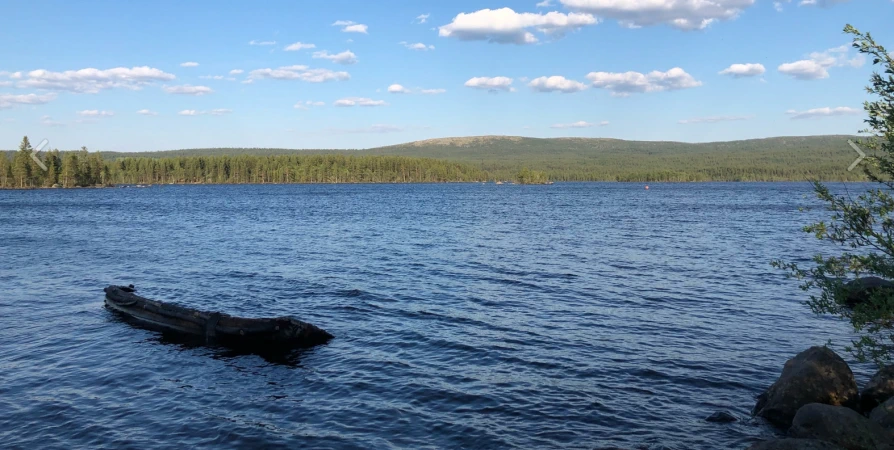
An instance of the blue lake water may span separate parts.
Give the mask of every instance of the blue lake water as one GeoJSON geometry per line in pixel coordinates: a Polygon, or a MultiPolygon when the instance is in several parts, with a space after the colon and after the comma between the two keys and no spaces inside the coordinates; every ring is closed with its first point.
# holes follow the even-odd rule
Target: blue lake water
{"type": "MultiPolygon", "coordinates": [[[[0,191],[0,448],[186,448],[191,446],[293,448],[633,448],[664,449],[741,448],[774,432],[748,415],[756,395],[777,378],[785,360],[809,346],[850,339],[848,324],[815,316],[801,303],[805,294],[768,263],[775,258],[802,261],[823,247],[800,228],[825,212],[799,208],[819,205],[807,183],[754,183],[642,184],[581,183],[532,186],[463,184],[394,185],[161,186],[144,189],[0,191]],[[295,315],[335,334],[331,343],[276,359],[172,342],[122,322],[103,307],[103,286],[134,283],[143,296],[245,316],[295,315]],[[718,410],[729,410],[744,420],[731,424],[707,423],[703,418],[718,410]]],[[[852,364],[860,382],[867,380],[870,368],[852,364]]]]}

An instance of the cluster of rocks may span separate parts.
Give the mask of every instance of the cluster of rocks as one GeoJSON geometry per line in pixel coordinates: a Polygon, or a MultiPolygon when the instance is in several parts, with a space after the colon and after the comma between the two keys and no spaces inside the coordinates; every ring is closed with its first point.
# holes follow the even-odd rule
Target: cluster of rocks
{"type": "Polygon", "coordinates": [[[894,450],[894,366],[887,366],[874,375],[862,392],[858,390],[852,371],[845,361],[833,351],[825,347],[812,347],[787,361],[778,380],[759,396],[753,414],[763,418],[779,428],[787,429],[787,438],[757,443],[751,446],[749,450],[894,450]]]}

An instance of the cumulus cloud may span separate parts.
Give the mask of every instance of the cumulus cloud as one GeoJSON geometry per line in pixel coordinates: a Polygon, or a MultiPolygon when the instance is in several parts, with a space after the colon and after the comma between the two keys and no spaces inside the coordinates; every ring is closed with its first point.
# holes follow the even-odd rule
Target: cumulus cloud
{"type": "Polygon", "coordinates": [[[316,107],[325,106],[325,102],[319,101],[311,101],[310,100],[303,102],[299,102],[294,105],[294,108],[299,109],[306,110],[310,108],[308,107],[316,107]]]}
{"type": "Polygon", "coordinates": [[[312,69],[304,65],[295,65],[291,66],[286,66],[275,69],[267,68],[254,70],[249,73],[249,81],[256,79],[298,80],[316,83],[331,81],[340,81],[350,79],[350,75],[346,72],[342,71],[337,72],[326,69],[312,69]]]}
{"type": "Polygon", "coordinates": [[[30,105],[45,104],[55,99],[56,95],[55,93],[43,94],[35,94],[0,94],[0,109],[6,109],[11,108],[17,105],[30,105]]]}
{"type": "Polygon", "coordinates": [[[788,110],[786,114],[790,115],[792,119],[806,119],[827,117],[832,116],[853,115],[861,113],[862,110],[848,107],[826,107],[822,108],[817,108],[804,111],[788,110]]]}
{"type": "Polygon", "coordinates": [[[203,110],[183,110],[178,113],[178,115],[189,116],[209,115],[218,116],[224,115],[232,113],[232,109],[219,108],[221,109],[203,110]]]}
{"type": "Polygon", "coordinates": [[[158,81],[167,81],[175,79],[175,76],[158,69],[145,66],[129,68],[121,67],[103,70],[93,68],[56,72],[41,69],[28,72],[26,79],[20,71],[9,75],[12,79],[18,79],[17,87],[53,90],[61,90],[82,93],[97,93],[103,90],[115,88],[123,88],[137,90],[148,84],[158,81]]]}
{"type": "Polygon", "coordinates": [[[309,43],[296,42],[291,44],[284,48],[285,51],[297,51],[305,49],[311,49],[316,48],[315,44],[309,43]]]}
{"type": "Polygon", "coordinates": [[[313,53],[312,57],[316,59],[326,59],[338,64],[346,64],[344,65],[354,64],[358,61],[355,54],[348,50],[342,52],[337,54],[329,54],[326,50],[313,53]]]}
{"type": "Polygon", "coordinates": [[[512,87],[513,79],[507,77],[500,76],[496,77],[474,77],[465,82],[464,86],[479,89],[485,89],[492,92],[503,91],[507,91],[511,92],[515,89],[512,87]]]}
{"type": "Polygon", "coordinates": [[[276,41],[263,41],[251,40],[248,45],[259,46],[269,46],[276,45],[276,41]]]}
{"type": "Polygon", "coordinates": [[[708,116],[706,117],[702,117],[687,119],[679,120],[678,123],[681,124],[691,124],[710,123],[714,123],[728,121],[738,121],[751,119],[754,116],[708,116]]]}
{"type": "Polygon", "coordinates": [[[543,76],[533,80],[528,83],[528,86],[537,91],[542,92],[558,92],[567,93],[578,92],[586,89],[587,88],[586,84],[576,81],[567,79],[562,76],[551,76],[549,77],[543,76]]]}
{"type": "Polygon", "coordinates": [[[195,67],[199,66],[199,63],[195,62],[185,62],[180,64],[181,67],[195,67]]]}
{"type": "Polygon", "coordinates": [[[622,26],[633,27],[639,27],[666,24],[679,29],[688,30],[703,29],[716,21],[734,19],[743,11],[754,4],[756,0],[633,0],[629,1],[609,0],[559,0],[562,4],[571,10],[594,14],[598,17],[616,19],[622,26]]]}
{"type": "Polygon", "coordinates": [[[164,86],[163,89],[164,91],[170,94],[186,95],[190,95],[199,96],[209,94],[214,92],[212,89],[206,86],[196,86],[186,84],[188,85],[164,86]]]}
{"type": "Polygon", "coordinates": [[[459,13],[450,24],[439,27],[439,36],[444,37],[451,37],[461,40],[485,40],[490,42],[520,44],[531,44],[539,41],[532,31],[536,31],[548,36],[561,37],[564,33],[576,30],[588,25],[595,25],[598,21],[593,15],[585,13],[569,13],[551,12],[543,14],[537,13],[518,13],[510,8],[503,8],[495,10],[485,9],[470,13],[459,13]]]}
{"type": "Polygon", "coordinates": [[[41,116],[40,123],[45,126],[56,127],[66,126],[65,125],[65,124],[66,123],[53,120],[51,116],[47,115],[41,116]]]}
{"type": "Polygon", "coordinates": [[[342,32],[347,32],[368,34],[368,26],[364,24],[359,24],[352,21],[338,20],[331,25],[336,26],[342,27],[342,32]]]}
{"type": "Polygon", "coordinates": [[[733,64],[718,73],[722,75],[729,75],[735,78],[756,76],[764,74],[766,70],[762,64],[754,63],[747,63],[745,64],[733,64]]]}
{"type": "Polygon", "coordinates": [[[552,2],[552,0],[545,0],[538,2],[535,6],[539,8],[546,8],[554,6],[552,2]]]}
{"type": "Polygon", "coordinates": [[[861,54],[850,57],[850,45],[843,45],[821,52],[814,52],[809,54],[807,59],[797,61],[790,63],[785,63],[778,66],[778,71],[799,80],[811,80],[828,78],[829,74],[828,69],[834,67],[861,67],[865,62],[865,57],[861,54]]]}
{"type": "Polygon", "coordinates": [[[340,99],[334,102],[335,106],[343,107],[364,106],[370,107],[377,106],[386,106],[387,102],[380,100],[374,100],[369,98],[357,97],[350,97],[346,98],[340,99]]]}
{"type": "Polygon", "coordinates": [[[403,86],[399,84],[391,84],[387,89],[388,93],[399,94],[426,94],[430,95],[441,94],[447,91],[444,89],[428,89],[416,88],[410,89],[403,86]]]}
{"type": "Polygon", "coordinates": [[[78,115],[84,117],[106,117],[113,116],[115,112],[100,110],[83,110],[77,112],[78,115]]]}
{"type": "Polygon", "coordinates": [[[224,76],[220,75],[203,75],[198,77],[201,79],[207,79],[220,80],[225,78],[224,76]]]}
{"type": "Polygon", "coordinates": [[[159,114],[158,113],[154,111],[152,111],[148,109],[143,109],[136,111],[136,114],[145,115],[155,116],[159,114]]]}
{"type": "Polygon", "coordinates": [[[399,84],[393,84],[388,87],[387,91],[390,93],[409,93],[410,91],[406,88],[399,84]]]}
{"type": "Polygon", "coordinates": [[[560,129],[579,128],[590,128],[600,126],[605,126],[609,125],[609,121],[604,121],[597,123],[592,123],[584,121],[573,122],[575,123],[561,124],[555,124],[550,126],[550,128],[560,129]]]}
{"type": "Polygon", "coordinates": [[[418,16],[417,16],[414,22],[415,23],[419,24],[423,24],[427,22],[427,20],[430,16],[430,14],[422,14],[418,16]]]}
{"type": "Polygon", "coordinates": [[[243,73],[245,71],[241,69],[234,69],[229,72],[230,75],[238,75],[243,73]]]}
{"type": "Polygon", "coordinates": [[[599,72],[592,72],[587,75],[593,87],[607,89],[614,96],[627,96],[633,93],[644,93],[683,89],[701,86],[702,82],[696,80],[682,69],[677,67],[664,72],[654,71],[647,74],[632,71],[621,73],[599,72]]]}
{"type": "Polygon", "coordinates": [[[436,46],[432,45],[428,45],[421,43],[410,43],[403,41],[400,44],[411,50],[423,51],[434,50],[436,46]]]}

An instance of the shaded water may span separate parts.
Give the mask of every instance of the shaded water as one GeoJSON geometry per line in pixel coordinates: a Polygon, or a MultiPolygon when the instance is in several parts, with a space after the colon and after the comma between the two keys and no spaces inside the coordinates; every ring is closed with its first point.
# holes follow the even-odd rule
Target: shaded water
{"type": "MultiPolygon", "coordinates": [[[[800,302],[805,295],[768,262],[775,258],[802,261],[820,247],[799,229],[823,211],[798,212],[799,207],[817,205],[807,184],[655,184],[647,191],[639,184],[586,183],[545,186],[411,185],[166,186],[143,189],[0,191],[0,447],[183,448],[187,446],[353,448],[742,448],[773,431],[747,417],[756,395],[777,377],[785,360],[809,346],[849,338],[847,324],[813,316],[800,302]],[[296,315],[337,335],[329,344],[276,359],[180,344],[121,322],[102,307],[104,285],[135,283],[143,296],[246,316],[296,315]],[[722,408],[744,419],[734,424],[710,424],[702,419],[722,408]]],[[[854,366],[862,380],[867,369],[854,366]]]]}

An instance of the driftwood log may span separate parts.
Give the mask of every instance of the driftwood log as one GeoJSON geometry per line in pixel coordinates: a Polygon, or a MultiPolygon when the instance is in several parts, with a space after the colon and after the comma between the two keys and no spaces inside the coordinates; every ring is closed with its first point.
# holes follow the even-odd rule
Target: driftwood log
{"type": "Polygon", "coordinates": [[[136,324],[150,329],[187,335],[197,338],[207,344],[243,348],[250,348],[262,350],[312,346],[324,343],[333,338],[331,334],[313,325],[291,317],[265,318],[240,318],[217,312],[206,312],[148,299],[135,294],[133,286],[113,286],[105,287],[105,305],[111,310],[122,315],[136,324]]]}

